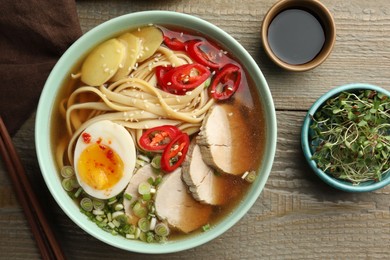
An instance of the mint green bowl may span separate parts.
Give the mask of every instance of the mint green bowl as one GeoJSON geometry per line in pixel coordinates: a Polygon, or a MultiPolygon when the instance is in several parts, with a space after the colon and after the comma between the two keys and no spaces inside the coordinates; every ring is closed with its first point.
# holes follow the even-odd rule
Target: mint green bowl
{"type": "Polygon", "coordinates": [[[312,158],[315,147],[311,141],[311,131],[310,127],[313,121],[312,118],[316,111],[322,107],[327,100],[343,92],[353,92],[361,90],[374,90],[387,96],[390,97],[390,92],[377,86],[363,83],[353,83],[334,88],[317,99],[308,111],[303,123],[301,133],[301,145],[306,160],[311,168],[319,178],[329,185],[337,189],[348,192],[367,192],[376,190],[384,187],[390,183],[390,170],[382,174],[382,180],[378,182],[372,181],[368,181],[362,182],[358,185],[354,185],[350,182],[338,179],[319,169],[316,162],[312,158]]]}
{"type": "Polygon", "coordinates": [[[42,174],[50,192],[63,211],[80,227],[95,238],[115,247],[134,252],[156,254],[177,252],[201,245],[221,235],[235,224],[245,215],[255,202],[261,193],[270,173],[276,149],[276,116],[272,97],[265,78],[256,63],[244,48],[233,38],[227,33],[210,23],[196,17],[180,13],[165,11],[146,11],[121,16],[108,21],[92,29],[75,42],[63,55],[55,66],[48,78],[41,95],[36,116],[35,137],[37,155],[42,174]],[[56,97],[63,82],[76,62],[98,43],[103,41],[123,31],[147,25],[149,23],[182,27],[198,31],[202,34],[206,35],[223,46],[241,62],[255,83],[265,112],[265,123],[267,127],[265,149],[258,177],[241,203],[233,211],[210,230],[197,235],[190,235],[189,237],[161,244],[150,244],[138,241],[128,240],[119,236],[114,236],[100,229],[82,213],[73,201],[62,188],[52,149],[50,137],[51,133],[52,117],[56,97]]]}

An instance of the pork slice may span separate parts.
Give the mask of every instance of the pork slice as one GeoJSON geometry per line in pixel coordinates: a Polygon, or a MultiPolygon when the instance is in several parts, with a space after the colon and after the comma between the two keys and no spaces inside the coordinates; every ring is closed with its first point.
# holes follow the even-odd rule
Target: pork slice
{"type": "MultiPolygon", "coordinates": [[[[241,123],[241,127],[235,127],[233,130],[230,122],[233,118],[230,112],[227,111],[223,105],[214,105],[209,111],[202,124],[201,130],[197,138],[197,142],[200,148],[204,162],[219,172],[234,175],[242,175],[246,170],[247,166],[240,161],[241,156],[237,152],[242,148],[239,148],[240,144],[240,137],[244,134],[245,128],[241,123]]],[[[245,147],[245,149],[250,149],[250,147],[245,147]]]]}
{"type": "Polygon", "coordinates": [[[136,172],[132,177],[125,191],[125,195],[127,193],[131,195],[132,197],[131,201],[125,198],[124,197],[123,203],[126,215],[129,217],[130,222],[134,224],[137,222],[138,218],[133,213],[133,211],[131,205],[134,201],[138,199],[139,195],[138,190],[139,184],[143,182],[147,182],[150,177],[155,178],[157,177],[157,175],[150,164],[147,164],[136,171],[136,172]]]}
{"type": "Polygon", "coordinates": [[[200,148],[196,143],[195,139],[192,141],[185,160],[182,165],[183,172],[182,177],[184,181],[188,186],[190,191],[195,199],[202,203],[213,205],[221,205],[225,203],[228,197],[225,193],[229,191],[225,188],[227,185],[225,176],[217,175],[214,169],[207,165],[203,160],[200,148]]]}
{"type": "Polygon", "coordinates": [[[188,192],[186,186],[182,180],[182,169],[180,167],[174,171],[165,175],[157,190],[155,198],[155,207],[157,216],[162,220],[165,220],[171,227],[179,230],[185,233],[188,233],[195,230],[208,223],[208,220],[212,211],[212,206],[204,204],[202,204],[194,199],[188,192]]]}

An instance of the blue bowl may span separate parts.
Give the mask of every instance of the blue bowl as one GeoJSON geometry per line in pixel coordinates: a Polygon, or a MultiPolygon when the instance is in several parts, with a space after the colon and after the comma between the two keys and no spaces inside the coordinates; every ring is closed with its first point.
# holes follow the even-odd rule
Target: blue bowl
{"type": "Polygon", "coordinates": [[[272,97],[267,83],[259,67],[247,51],[231,36],[216,26],[197,17],[176,12],[164,11],[144,11],[120,16],[101,24],[87,32],[70,47],[62,56],[53,69],[47,80],[41,95],[37,112],[35,130],[35,139],[38,159],[42,174],[50,192],[64,212],[81,228],[96,238],[108,244],[118,248],[134,252],[154,254],[171,253],[189,249],[206,243],[222,234],[234,225],[246,214],[256,201],[263,189],[270,173],[276,149],[276,137],[277,131],[275,110],[272,97]],[[150,244],[134,240],[128,240],[120,236],[114,236],[98,227],[84,215],[62,187],[60,177],[56,174],[58,170],[52,150],[52,141],[50,137],[53,112],[56,98],[66,77],[81,57],[85,57],[92,47],[101,42],[122,32],[146,25],[151,23],[177,27],[197,31],[223,46],[239,60],[246,69],[256,86],[257,91],[264,108],[267,139],[261,165],[258,171],[258,177],[239,205],[209,231],[187,237],[182,239],[174,240],[164,244],[150,243],[150,244]]]}
{"type": "Polygon", "coordinates": [[[337,87],[324,94],[310,108],[304,120],[301,132],[301,144],[304,155],[305,158],[312,169],[324,182],[337,189],[349,192],[367,192],[379,189],[384,187],[390,183],[390,169],[382,175],[382,179],[378,182],[374,181],[365,181],[357,185],[350,182],[338,179],[326,173],[317,167],[316,161],[312,159],[313,151],[313,144],[311,144],[311,131],[310,127],[313,122],[311,118],[316,112],[329,99],[343,92],[354,92],[360,90],[374,90],[390,97],[390,91],[384,89],[377,86],[360,83],[354,83],[337,87]]]}

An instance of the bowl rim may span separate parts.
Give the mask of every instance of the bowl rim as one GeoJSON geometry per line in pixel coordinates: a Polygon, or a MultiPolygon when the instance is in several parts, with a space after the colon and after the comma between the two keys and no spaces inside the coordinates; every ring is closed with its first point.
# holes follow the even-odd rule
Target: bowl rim
{"type": "MultiPolygon", "coordinates": [[[[359,90],[367,89],[372,90],[383,93],[389,97],[390,97],[390,91],[375,85],[364,83],[352,83],[336,87],[327,92],[315,101],[308,111],[305,117],[302,125],[301,134],[301,147],[305,158],[311,168],[316,174],[318,177],[331,186],[340,190],[351,192],[367,192],[376,190],[382,188],[390,183],[390,176],[379,182],[373,182],[372,184],[364,186],[359,186],[361,185],[354,186],[351,184],[341,180],[339,180],[327,174],[317,167],[315,161],[311,159],[312,155],[309,142],[309,131],[312,120],[311,118],[318,109],[330,98],[344,91],[359,90]]],[[[388,170],[385,174],[390,174],[388,170]]]]}
{"type": "Polygon", "coordinates": [[[58,61],[52,70],[45,84],[40,97],[36,114],[35,131],[35,143],[38,162],[46,185],[57,203],[67,216],[82,229],[92,236],[105,243],[114,247],[133,252],[152,254],[158,254],[178,252],[199,246],[214,239],[224,233],[239,221],[255,203],[264,187],[271,170],[276,151],[277,131],[276,114],[273,101],[269,87],[259,67],[252,57],[237,40],[215,25],[196,16],[177,12],[153,10],[136,12],[116,17],[100,24],[90,30],[73,43],[58,61]],[[112,235],[102,230],[86,217],[80,213],[79,209],[62,188],[58,178],[57,169],[52,151],[50,136],[51,128],[51,114],[54,107],[56,92],[64,79],[67,72],[63,71],[62,67],[69,68],[66,64],[75,65],[74,57],[80,57],[86,53],[83,49],[90,49],[97,43],[125,31],[149,24],[163,24],[179,25],[178,21],[183,22],[180,27],[192,28],[210,37],[211,39],[224,45],[247,68],[247,73],[251,75],[262,102],[265,115],[266,127],[266,145],[268,152],[263,154],[262,162],[258,171],[262,173],[262,177],[257,179],[244,198],[245,203],[241,203],[235,207],[235,210],[226,217],[207,233],[194,235],[187,238],[162,244],[149,244],[139,241],[127,240],[122,237],[112,235]],[[58,192],[59,188],[64,192],[58,192]]]}

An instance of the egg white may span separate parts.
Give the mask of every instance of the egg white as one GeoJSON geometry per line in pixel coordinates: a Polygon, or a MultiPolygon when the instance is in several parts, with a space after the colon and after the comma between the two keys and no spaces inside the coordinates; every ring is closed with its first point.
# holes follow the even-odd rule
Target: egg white
{"type": "Polygon", "coordinates": [[[74,161],[76,177],[80,185],[86,193],[93,197],[100,199],[108,199],[117,195],[125,188],[130,181],[135,167],[136,157],[136,151],[133,139],[129,132],[122,126],[109,120],[104,120],[95,123],[86,128],[81,134],[76,144],[74,155],[74,161]],[[124,172],[122,178],[115,184],[111,187],[106,189],[100,190],[90,186],[81,179],[77,166],[82,152],[89,146],[97,142],[98,140],[101,144],[109,147],[123,160],[124,172]],[[87,133],[92,137],[89,143],[84,142],[82,137],[83,133],[87,133]]]}

